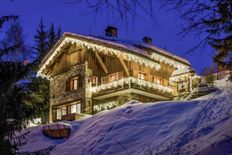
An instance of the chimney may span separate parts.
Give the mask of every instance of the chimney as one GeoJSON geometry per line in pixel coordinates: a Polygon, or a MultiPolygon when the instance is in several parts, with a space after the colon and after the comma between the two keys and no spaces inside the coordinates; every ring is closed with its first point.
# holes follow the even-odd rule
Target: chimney
{"type": "Polygon", "coordinates": [[[117,28],[112,26],[107,26],[107,28],[105,30],[105,35],[109,37],[117,37],[117,28]]]}
{"type": "Polygon", "coordinates": [[[144,36],[143,39],[144,42],[148,44],[152,44],[152,39],[150,37],[144,36]]]}

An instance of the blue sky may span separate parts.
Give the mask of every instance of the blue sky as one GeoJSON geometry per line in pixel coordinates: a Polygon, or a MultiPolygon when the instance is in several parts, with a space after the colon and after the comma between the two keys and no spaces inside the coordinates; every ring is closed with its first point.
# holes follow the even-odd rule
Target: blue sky
{"type": "Polygon", "coordinates": [[[133,24],[129,19],[129,25],[119,20],[116,14],[112,12],[108,15],[104,10],[97,15],[90,10],[84,3],[80,4],[65,4],[60,2],[66,0],[15,0],[13,3],[9,0],[1,0],[0,16],[8,14],[16,14],[20,15],[22,25],[24,29],[25,36],[28,43],[33,43],[33,36],[42,16],[44,20],[45,25],[49,25],[52,21],[57,26],[61,27],[63,32],[73,32],[82,34],[103,35],[105,27],[108,25],[112,25],[118,28],[118,37],[124,39],[137,41],[142,39],[144,35],[151,37],[153,40],[153,44],[159,47],[167,49],[171,52],[188,59],[199,74],[204,67],[212,65],[212,48],[207,48],[203,50],[199,49],[191,54],[185,54],[200,40],[199,36],[195,36],[194,34],[190,34],[183,39],[179,34],[184,23],[179,17],[177,12],[163,9],[160,9],[158,4],[154,6],[155,17],[157,22],[152,21],[144,12],[140,11],[138,16],[134,19],[133,24]]]}

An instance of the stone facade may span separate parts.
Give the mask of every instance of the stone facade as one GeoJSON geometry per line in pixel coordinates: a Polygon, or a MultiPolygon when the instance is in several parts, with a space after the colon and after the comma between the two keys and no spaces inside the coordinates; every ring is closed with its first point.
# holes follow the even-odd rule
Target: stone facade
{"type": "Polygon", "coordinates": [[[50,99],[50,120],[52,120],[52,107],[62,104],[75,101],[81,101],[82,109],[83,112],[85,107],[83,103],[85,103],[85,98],[83,98],[85,95],[85,89],[84,81],[86,81],[85,79],[86,65],[84,64],[79,64],[69,68],[67,71],[52,77],[50,77],[50,94],[51,98],[50,99]],[[82,84],[83,82],[82,88],[78,89],[74,91],[66,91],[66,81],[71,78],[77,76],[77,75],[83,78],[81,80],[82,84]]]}

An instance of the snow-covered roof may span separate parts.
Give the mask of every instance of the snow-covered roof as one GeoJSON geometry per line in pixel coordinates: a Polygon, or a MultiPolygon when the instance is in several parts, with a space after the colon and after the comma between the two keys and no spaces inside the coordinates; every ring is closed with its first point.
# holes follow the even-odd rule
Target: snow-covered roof
{"type": "Polygon", "coordinates": [[[166,56],[176,59],[176,60],[185,64],[190,65],[189,61],[172,53],[168,52],[168,51],[155,46],[156,45],[151,44],[147,44],[142,42],[128,40],[118,39],[120,38],[115,38],[104,36],[91,36],[83,35],[72,33],[67,32],[63,34],[66,35],[68,35],[74,37],[82,38],[83,39],[87,39],[91,41],[95,41],[97,42],[115,46],[116,47],[118,47],[126,49],[129,51],[132,51],[145,56],[150,57],[150,55],[148,51],[142,48],[140,48],[140,46],[143,47],[148,48],[154,52],[157,53],[157,52],[165,56],[166,56]]]}
{"type": "Polygon", "coordinates": [[[192,68],[190,67],[188,67],[186,68],[178,69],[173,72],[171,76],[173,76],[171,77],[175,76],[187,73],[194,72],[196,71],[192,68]]]}
{"type": "Polygon", "coordinates": [[[154,65],[158,65],[157,62],[162,62],[160,61],[165,60],[165,63],[169,63],[170,65],[174,65],[175,68],[180,68],[177,66],[186,67],[190,66],[190,63],[185,59],[175,55],[167,51],[157,47],[153,45],[149,45],[144,43],[132,41],[124,40],[121,39],[103,36],[91,36],[65,32],[61,38],[46,56],[42,61],[40,68],[44,69],[45,67],[51,63],[51,59],[50,57],[58,56],[57,54],[57,50],[60,50],[67,40],[67,39],[72,41],[73,42],[85,42],[82,44],[86,45],[89,43],[95,47],[100,46],[110,49],[114,49],[114,50],[126,52],[135,55],[139,55],[141,58],[141,56],[145,59],[150,60],[150,66],[153,61],[154,65]],[[152,56],[152,52],[153,54],[155,53],[160,55],[161,59],[154,59],[152,56]],[[176,63],[173,62],[175,61],[176,63]]]}
{"type": "Polygon", "coordinates": [[[172,53],[171,53],[164,49],[158,47],[152,44],[149,44],[143,43],[140,45],[150,49],[154,50],[154,51],[164,55],[164,56],[168,56],[169,58],[173,58],[179,61],[184,62],[185,62],[185,63],[190,65],[190,62],[187,60],[172,53]]]}

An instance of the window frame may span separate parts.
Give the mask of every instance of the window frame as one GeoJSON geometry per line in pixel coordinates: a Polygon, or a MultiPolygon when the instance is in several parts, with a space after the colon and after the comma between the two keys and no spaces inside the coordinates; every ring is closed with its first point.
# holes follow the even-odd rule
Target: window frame
{"type": "Polygon", "coordinates": [[[62,116],[67,115],[67,107],[66,106],[63,106],[61,107],[61,114],[62,116]],[[65,112],[64,111],[65,111],[65,112]],[[64,112],[64,113],[63,113],[64,112]]]}
{"type": "Polygon", "coordinates": [[[92,76],[91,79],[92,86],[97,86],[98,84],[98,77],[96,76],[92,76]],[[93,82],[94,80],[95,78],[95,82],[93,82]]]}
{"type": "Polygon", "coordinates": [[[143,80],[147,80],[147,74],[143,72],[138,72],[138,78],[143,80]],[[143,78],[141,78],[142,76],[140,75],[143,75],[143,78]]]}
{"type": "Polygon", "coordinates": [[[119,80],[119,73],[118,72],[116,73],[110,74],[109,77],[109,82],[114,82],[119,80]],[[115,77],[114,81],[113,79],[112,81],[112,77],[115,77]]]}
{"type": "Polygon", "coordinates": [[[69,78],[66,82],[66,91],[75,91],[79,89],[80,87],[80,83],[79,85],[80,80],[80,76],[74,76],[76,77],[69,78]]]}
{"type": "Polygon", "coordinates": [[[62,120],[62,112],[60,108],[57,108],[56,111],[56,120],[62,120]],[[58,111],[59,111],[59,112],[58,113],[58,111]]]}
{"type": "Polygon", "coordinates": [[[80,114],[81,112],[81,104],[78,100],[78,102],[74,102],[70,104],[69,103],[70,109],[70,114],[80,114]],[[75,108],[75,112],[72,112],[72,108],[73,106],[77,107],[75,108]]]}
{"type": "Polygon", "coordinates": [[[163,79],[156,76],[153,76],[153,80],[152,81],[156,84],[162,85],[163,83],[163,79]],[[160,82],[157,82],[158,81],[160,82]]]}

